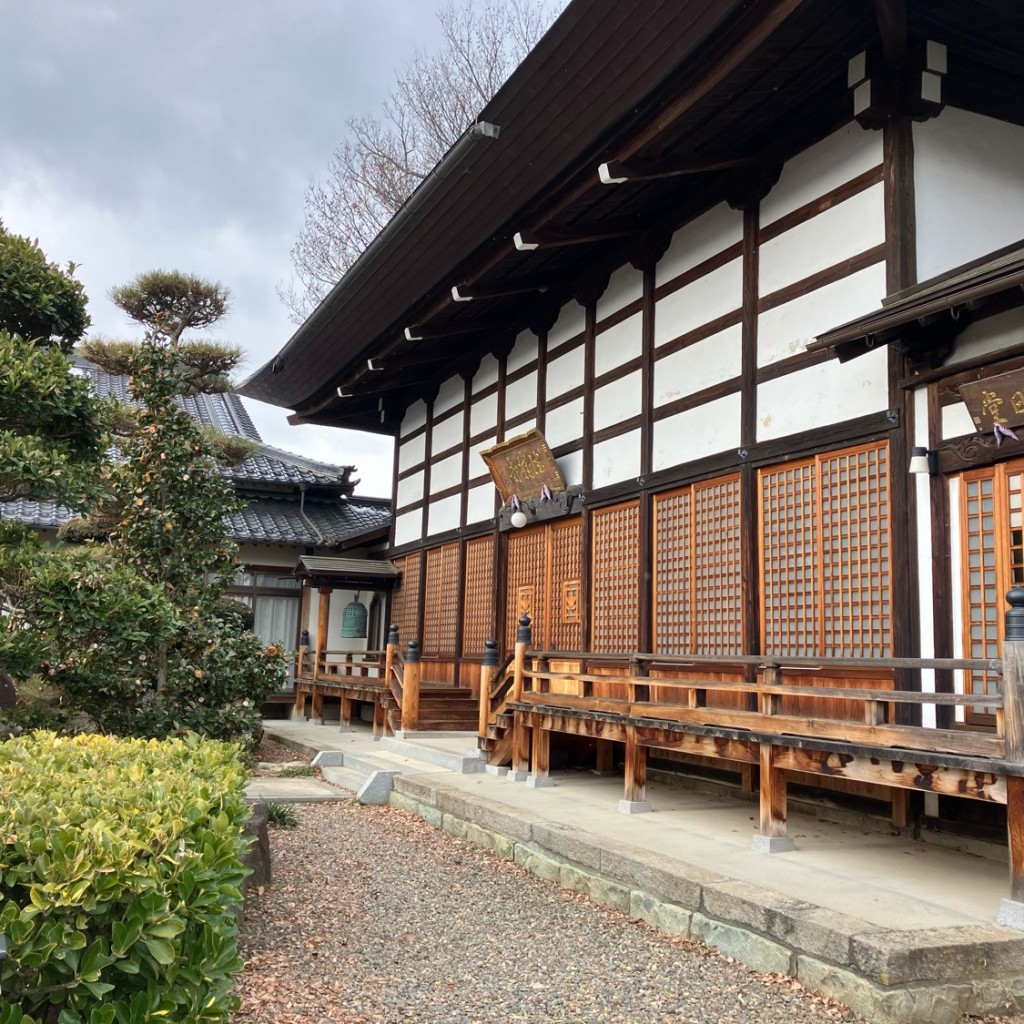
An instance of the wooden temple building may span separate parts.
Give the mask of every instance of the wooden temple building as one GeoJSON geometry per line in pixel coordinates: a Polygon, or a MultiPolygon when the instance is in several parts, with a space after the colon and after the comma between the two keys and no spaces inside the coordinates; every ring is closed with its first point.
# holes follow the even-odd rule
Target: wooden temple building
{"type": "Polygon", "coordinates": [[[1002,917],[1024,928],[1024,754],[1017,626],[1004,638],[1005,593],[1024,581],[1024,44],[1024,5],[995,0],[574,0],[459,141],[281,352],[246,383],[244,393],[294,410],[293,420],[384,432],[397,438],[390,557],[400,576],[386,615],[395,624],[376,683],[357,690],[335,669],[337,693],[373,703],[380,730],[474,723],[491,762],[544,785],[553,761],[623,771],[623,812],[643,811],[648,765],[724,774],[761,794],[760,850],[785,849],[787,783],[888,805],[894,823],[955,818],[1009,834],[1012,884],[1002,917]]]}

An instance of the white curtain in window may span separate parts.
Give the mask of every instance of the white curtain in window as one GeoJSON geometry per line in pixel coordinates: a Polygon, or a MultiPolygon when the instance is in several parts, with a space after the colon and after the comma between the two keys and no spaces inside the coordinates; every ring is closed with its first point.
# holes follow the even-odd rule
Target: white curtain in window
{"type": "MultiPolygon", "coordinates": [[[[293,649],[296,643],[300,602],[294,597],[256,595],[254,607],[254,630],[265,644],[279,644],[289,650],[293,649]]],[[[286,678],[282,685],[283,689],[289,689],[289,681],[294,675],[294,662],[290,661],[286,670],[286,678]]]]}

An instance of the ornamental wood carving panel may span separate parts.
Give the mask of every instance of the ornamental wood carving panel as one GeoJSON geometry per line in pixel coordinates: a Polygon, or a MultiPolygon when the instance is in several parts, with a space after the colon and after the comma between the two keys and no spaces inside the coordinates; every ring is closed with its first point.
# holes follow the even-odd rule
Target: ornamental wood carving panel
{"type": "Polygon", "coordinates": [[[592,543],[592,624],[591,647],[596,652],[632,652],[637,648],[639,604],[639,505],[636,500],[609,508],[597,510],[591,515],[592,543]]]}
{"type": "Polygon", "coordinates": [[[821,607],[823,619],[821,654],[832,657],[888,657],[891,653],[891,594],[887,460],[887,446],[883,443],[819,457],[821,607]]]}
{"type": "Polygon", "coordinates": [[[466,542],[465,551],[466,563],[463,610],[463,656],[482,657],[485,642],[494,632],[493,539],[488,536],[466,542]]]}
{"type": "Polygon", "coordinates": [[[742,652],[743,589],[741,568],[740,489],[739,475],[714,480],[693,487],[693,537],[692,560],[694,583],[693,615],[694,619],[694,653],[720,655],[738,654],[742,652]]]}
{"type": "Polygon", "coordinates": [[[535,647],[542,648],[546,637],[547,527],[541,526],[514,532],[508,535],[506,620],[504,649],[508,651],[515,642],[518,619],[523,614],[528,614],[531,618],[533,629],[533,642],[535,647]]]}
{"type": "Polygon", "coordinates": [[[457,598],[459,585],[459,543],[454,543],[426,551],[426,580],[424,604],[424,622],[423,653],[432,656],[454,656],[456,643],[457,598]]]}
{"type": "Polygon", "coordinates": [[[692,626],[691,601],[692,579],[691,556],[691,492],[688,488],[654,496],[654,552],[655,568],[654,591],[654,648],[658,653],[681,654],[692,652],[692,626]]]}
{"type": "Polygon", "coordinates": [[[410,639],[420,640],[418,633],[419,614],[418,603],[422,556],[418,552],[395,560],[395,564],[401,573],[400,582],[393,595],[391,621],[398,625],[400,642],[403,652],[410,639]]]}
{"type": "Polygon", "coordinates": [[[576,651],[580,649],[582,642],[582,625],[580,599],[581,587],[581,526],[579,517],[569,521],[550,525],[550,594],[548,604],[551,611],[546,649],[576,651]]]}
{"type": "Polygon", "coordinates": [[[760,475],[762,572],[761,577],[762,643],[765,652],[792,656],[817,653],[820,640],[819,588],[818,575],[817,469],[814,460],[761,471],[760,475]]]}

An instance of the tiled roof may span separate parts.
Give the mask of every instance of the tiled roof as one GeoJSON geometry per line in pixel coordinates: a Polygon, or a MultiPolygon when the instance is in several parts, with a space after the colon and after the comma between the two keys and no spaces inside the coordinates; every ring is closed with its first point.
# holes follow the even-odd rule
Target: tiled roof
{"type": "MultiPolygon", "coordinates": [[[[355,467],[332,465],[313,460],[264,444],[240,397],[232,393],[180,397],[176,400],[197,422],[214,428],[227,435],[244,437],[259,444],[258,451],[238,465],[222,469],[223,474],[236,483],[249,484],[297,485],[303,484],[336,488],[350,494],[354,482],[349,478],[355,467]]],[[[126,376],[110,374],[79,356],[74,363],[77,372],[89,377],[99,397],[111,397],[128,404],[132,403],[126,376]]]]}
{"type": "Polygon", "coordinates": [[[390,507],[377,503],[362,503],[357,499],[337,500],[322,500],[307,498],[303,507],[298,497],[259,496],[250,500],[246,510],[229,517],[231,537],[240,541],[290,544],[314,546],[333,546],[388,527],[391,520],[390,507]]]}
{"type": "MultiPolygon", "coordinates": [[[[234,394],[203,395],[177,399],[193,418],[228,435],[244,437],[258,443],[256,452],[237,466],[221,468],[221,473],[233,483],[247,503],[246,509],[228,518],[228,534],[238,542],[293,544],[305,546],[333,546],[386,528],[391,522],[390,505],[384,500],[350,498],[355,482],[351,478],[354,466],[337,466],[302,457],[263,443],[240,398],[234,394]],[[299,490],[310,488],[303,503],[299,490]],[[259,493],[265,490],[277,492],[272,494],[259,493]]],[[[19,500],[0,504],[0,519],[16,521],[37,529],[55,529],[77,513],[54,502],[19,500]]],[[[131,403],[126,376],[111,375],[79,357],[75,363],[76,371],[91,378],[97,395],[131,403]]]]}
{"type": "Polygon", "coordinates": [[[51,501],[36,501],[25,499],[20,499],[13,501],[0,503],[0,520],[19,522],[27,526],[38,529],[55,529],[76,514],[71,509],[51,501]]]}
{"type": "MultiPolygon", "coordinates": [[[[308,546],[332,546],[387,528],[391,519],[390,509],[385,503],[355,499],[316,499],[307,497],[303,505],[298,495],[266,496],[250,496],[245,510],[228,517],[228,534],[239,543],[272,543],[308,546]]],[[[16,521],[37,529],[55,529],[75,514],[72,510],[52,502],[20,500],[0,504],[0,519],[16,521]]]]}

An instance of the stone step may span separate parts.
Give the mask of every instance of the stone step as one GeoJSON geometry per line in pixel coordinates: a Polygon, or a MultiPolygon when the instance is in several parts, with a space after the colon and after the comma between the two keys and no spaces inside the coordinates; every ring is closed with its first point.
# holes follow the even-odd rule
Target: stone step
{"type": "Polygon", "coordinates": [[[425,741],[418,742],[412,738],[415,734],[398,737],[384,737],[378,742],[382,750],[462,774],[480,773],[484,770],[485,762],[483,752],[476,749],[476,732],[465,730],[446,737],[445,747],[425,741]],[[445,749],[456,747],[459,749],[445,749]]]}

